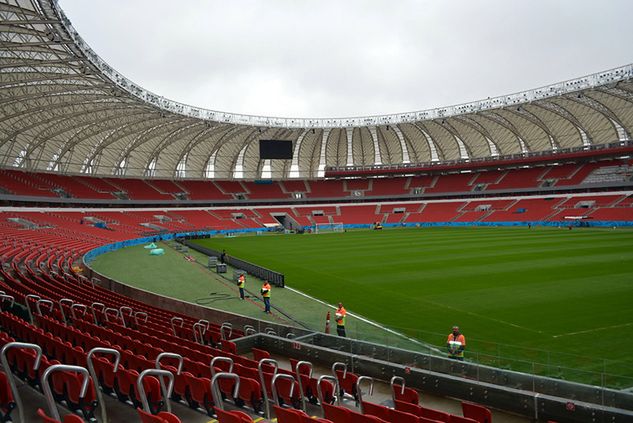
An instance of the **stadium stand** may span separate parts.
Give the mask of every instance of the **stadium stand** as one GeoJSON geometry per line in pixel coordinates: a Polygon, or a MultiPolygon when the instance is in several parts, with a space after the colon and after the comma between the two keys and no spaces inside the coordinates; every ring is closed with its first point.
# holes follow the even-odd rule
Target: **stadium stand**
{"type": "MultiPolygon", "coordinates": [[[[37,410],[41,422],[61,422],[54,400],[71,410],[64,422],[94,421],[105,408],[102,393],[132,413],[119,421],[180,422],[169,406],[174,403],[195,411],[203,422],[215,415],[219,423],[260,421],[274,416],[279,423],[296,422],[491,422],[491,411],[481,403],[500,405],[533,420],[562,416],[562,421],[631,421],[622,392],[529,375],[529,387],[520,384],[523,374],[435,357],[397,362],[399,355],[382,354],[389,346],[348,339],[331,345],[318,345],[235,325],[228,328],[222,319],[208,321],[174,309],[169,298],[118,293],[112,281],[102,285],[82,272],[82,258],[91,251],[134,240],[156,240],[161,236],[259,231],[283,224],[286,229],[308,230],[321,223],[366,227],[377,221],[389,226],[588,223],[598,226],[633,225],[631,95],[632,65],[529,91],[451,107],[402,114],[341,119],[287,119],[220,113],[177,103],[148,91],[119,74],[83,41],[55,0],[0,0],[2,51],[0,129],[0,345],[7,360],[0,374],[0,421],[17,420],[28,407],[18,402],[20,390],[46,394],[53,407],[37,410]],[[418,390],[403,385],[381,404],[362,398],[361,381],[368,381],[364,360],[379,357],[380,376],[423,372],[423,389],[446,396],[467,398],[460,415],[421,404],[418,390]],[[294,142],[321,138],[323,144],[297,150],[288,165],[269,165],[243,155],[263,133],[276,133],[294,142]],[[564,109],[564,113],[544,113],[529,119],[521,108],[564,109]],[[320,376],[306,369],[305,359],[321,359],[320,376]],[[564,136],[564,148],[556,148],[561,127],[577,128],[564,136]],[[483,133],[502,155],[480,146],[482,137],[483,133]],[[494,373],[493,380],[479,381],[480,370],[494,373]],[[341,371],[333,356],[354,364],[341,371]],[[97,378],[83,378],[93,363],[97,378]],[[319,417],[304,413],[306,400],[319,417]],[[23,381],[18,391],[10,382],[14,376],[23,381]],[[450,127],[452,136],[440,137],[438,131],[450,127]],[[194,126],[203,129],[193,138],[187,135],[194,126]],[[369,153],[368,133],[378,147],[369,153]],[[274,352],[285,366],[272,365],[274,352]],[[174,381],[163,391],[163,377],[174,381]],[[186,159],[195,148],[196,160],[186,159]]],[[[281,330],[304,330],[266,322],[281,330]]]]}

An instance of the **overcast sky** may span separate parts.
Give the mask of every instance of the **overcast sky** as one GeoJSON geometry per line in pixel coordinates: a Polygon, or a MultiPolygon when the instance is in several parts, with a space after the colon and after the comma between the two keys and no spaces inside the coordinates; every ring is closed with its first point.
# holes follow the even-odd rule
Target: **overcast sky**
{"type": "Polygon", "coordinates": [[[279,0],[180,0],[60,0],[60,4],[77,30],[98,54],[122,74],[154,93],[188,104],[227,112],[286,117],[340,117],[395,113],[445,106],[528,89],[608,69],[633,62],[633,0],[437,0],[433,1],[279,0]]]}

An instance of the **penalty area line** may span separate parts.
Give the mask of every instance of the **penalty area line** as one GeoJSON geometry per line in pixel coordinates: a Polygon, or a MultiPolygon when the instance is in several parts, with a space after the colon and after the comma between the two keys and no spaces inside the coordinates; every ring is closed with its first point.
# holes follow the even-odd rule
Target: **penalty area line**
{"type": "MultiPolygon", "coordinates": [[[[441,354],[441,350],[413,338],[411,338],[401,333],[386,327],[352,312],[347,312],[348,315],[370,325],[385,331],[401,338],[405,339],[418,345],[427,348],[441,354]]],[[[291,290],[291,291],[335,310],[338,308],[335,306],[318,299],[296,289],[290,287],[286,284],[285,288],[291,290]]]]}
{"type": "Polygon", "coordinates": [[[566,333],[552,336],[553,338],[557,338],[565,336],[570,336],[589,333],[599,331],[610,329],[614,329],[623,327],[627,327],[633,325],[633,322],[629,322],[627,323],[596,328],[580,331],[566,333]]]}

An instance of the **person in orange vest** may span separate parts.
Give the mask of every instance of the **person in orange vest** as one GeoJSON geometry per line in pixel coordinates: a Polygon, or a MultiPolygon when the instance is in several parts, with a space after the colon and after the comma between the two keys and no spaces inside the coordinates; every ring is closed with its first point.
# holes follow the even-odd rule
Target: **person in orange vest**
{"type": "Polygon", "coordinates": [[[335,319],[337,326],[337,332],[338,336],[345,337],[346,337],[345,327],[346,311],[341,302],[339,302],[338,307],[335,313],[335,319]]]}
{"type": "Polygon", "coordinates": [[[245,299],[244,291],[245,285],[245,276],[244,274],[240,274],[237,284],[239,289],[240,299],[243,300],[245,299]]]}
{"type": "Polygon", "coordinates": [[[463,334],[461,334],[458,326],[453,326],[452,331],[448,336],[447,342],[448,354],[448,358],[463,361],[464,359],[464,351],[466,344],[465,338],[463,334]]]}
{"type": "Polygon", "coordinates": [[[267,280],[265,280],[260,291],[264,300],[265,308],[264,312],[271,314],[270,306],[271,288],[271,287],[267,280]]]}

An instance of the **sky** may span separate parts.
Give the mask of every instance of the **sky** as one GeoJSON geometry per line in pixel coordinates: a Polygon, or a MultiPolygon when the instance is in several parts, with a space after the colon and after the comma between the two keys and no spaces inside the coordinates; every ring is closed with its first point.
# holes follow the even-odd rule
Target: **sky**
{"type": "Polygon", "coordinates": [[[222,0],[60,0],[60,5],[85,41],[112,67],[147,90],[176,101],[217,111],[279,117],[348,117],[416,111],[473,101],[533,88],[633,63],[633,26],[629,23],[633,12],[633,0],[436,0],[432,1],[396,0],[222,0]]]}

